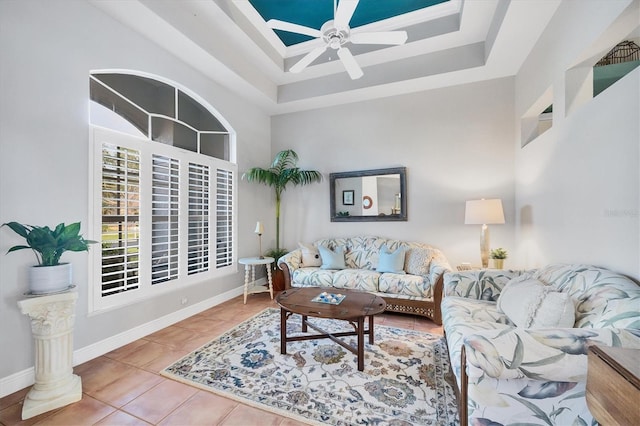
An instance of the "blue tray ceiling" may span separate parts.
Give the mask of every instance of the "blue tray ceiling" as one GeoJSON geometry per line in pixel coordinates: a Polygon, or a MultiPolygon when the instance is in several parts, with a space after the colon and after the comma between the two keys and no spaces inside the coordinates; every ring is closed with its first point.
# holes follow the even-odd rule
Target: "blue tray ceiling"
{"type": "MultiPolygon", "coordinates": [[[[276,19],[318,29],[327,21],[333,19],[333,10],[334,4],[333,0],[248,0],[265,21],[276,19]]],[[[350,27],[353,28],[443,3],[450,0],[361,0],[350,22],[350,27]]],[[[286,47],[314,39],[313,37],[279,30],[274,31],[286,47]]]]}

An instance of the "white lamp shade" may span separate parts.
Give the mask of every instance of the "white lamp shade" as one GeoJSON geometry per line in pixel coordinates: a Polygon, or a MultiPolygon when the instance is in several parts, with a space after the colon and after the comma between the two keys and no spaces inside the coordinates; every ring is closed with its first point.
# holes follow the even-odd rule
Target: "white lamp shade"
{"type": "Polygon", "coordinates": [[[264,228],[261,222],[258,221],[256,224],[256,227],[254,232],[257,234],[263,234],[264,232],[264,228]]]}
{"type": "Polygon", "coordinates": [[[486,224],[504,224],[505,220],[503,210],[501,199],[482,199],[480,200],[474,200],[466,201],[465,216],[465,224],[479,225],[486,224]]]}

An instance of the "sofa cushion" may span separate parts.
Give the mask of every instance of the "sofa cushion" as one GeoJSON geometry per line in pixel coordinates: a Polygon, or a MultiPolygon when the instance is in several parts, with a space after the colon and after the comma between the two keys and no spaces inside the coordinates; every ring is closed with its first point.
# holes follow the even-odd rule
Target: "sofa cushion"
{"type": "Polygon", "coordinates": [[[327,269],[338,270],[346,268],[345,262],[344,249],[343,247],[336,247],[334,252],[329,248],[322,246],[318,247],[322,260],[322,264],[321,269],[327,269]]]}
{"type": "Polygon", "coordinates": [[[377,292],[379,287],[378,286],[380,274],[379,272],[363,269],[345,269],[335,272],[333,279],[333,287],[338,288],[352,289],[371,292],[377,292]]]}
{"type": "Polygon", "coordinates": [[[405,258],[405,264],[404,269],[408,274],[426,276],[429,274],[431,259],[433,255],[431,249],[414,247],[406,251],[405,258]]]}
{"type": "Polygon", "coordinates": [[[380,291],[385,293],[398,294],[408,296],[424,298],[428,298],[433,295],[432,288],[422,276],[405,274],[384,273],[380,276],[378,286],[380,291]]]}
{"type": "Polygon", "coordinates": [[[322,260],[318,248],[311,244],[299,243],[299,247],[302,253],[302,267],[317,267],[322,265],[322,260]]]}
{"type": "MultiPolygon", "coordinates": [[[[498,323],[508,325],[510,324],[506,315],[499,311],[495,302],[473,299],[464,297],[448,296],[442,299],[442,311],[444,320],[446,310],[447,325],[480,323],[478,324],[493,323],[498,323]]],[[[486,326],[481,326],[480,329],[484,328],[486,326]]]]}
{"type": "Polygon", "coordinates": [[[376,269],[379,272],[384,273],[405,274],[404,268],[405,258],[405,251],[404,247],[398,247],[394,252],[390,252],[385,244],[380,250],[379,255],[378,265],[376,269]]]}
{"type": "Polygon", "coordinates": [[[395,250],[395,246],[387,244],[389,241],[385,239],[376,237],[355,237],[346,239],[345,240],[348,249],[345,256],[347,267],[355,269],[364,269],[375,270],[378,263],[380,248],[386,244],[391,250],[395,250]]]}
{"type": "Polygon", "coordinates": [[[497,302],[498,309],[506,315],[517,327],[532,328],[573,327],[575,320],[575,309],[573,302],[568,294],[555,291],[553,287],[545,284],[535,279],[523,279],[519,277],[512,280],[505,286],[500,295],[497,302]]]}
{"type": "Polygon", "coordinates": [[[301,287],[308,287],[312,286],[321,287],[331,287],[333,284],[333,278],[336,271],[334,270],[324,270],[317,267],[309,267],[305,268],[300,268],[293,271],[292,280],[292,286],[301,287]]]}

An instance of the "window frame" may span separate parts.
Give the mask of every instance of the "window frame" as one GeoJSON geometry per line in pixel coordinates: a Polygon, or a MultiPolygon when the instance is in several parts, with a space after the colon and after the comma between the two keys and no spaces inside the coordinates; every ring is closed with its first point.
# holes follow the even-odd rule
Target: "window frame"
{"type": "Polygon", "coordinates": [[[237,206],[238,174],[235,158],[235,133],[213,108],[196,95],[175,84],[159,77],[128,72],[121,72],[152,78],[174,87],[200,103],[202,107],[207,108],[228,131],[229,143],[229,161],[154,141],[149,137],[136,136],[89,123],[89,202],[89,230],[93,240],[102,241],[102,146],[103,142],[134,149],[140,152],[140,213],[139,232],[143,237],[140,241],[138,288],[102,297],[102,247],[90,251],[89,278],[89,314],[95,314],[129,305],[190,286],[237,273],[237,206]],[[152,283],[152,209],[153,159],[154,155],[177,159],[180,167],[179,196],[179,278],[152,283]],[[209,245],[208,254],[209,269],[195,274],[188,274],[189,183],[189,163],[205,165],[209,167],[208,180],[208,219],[209,223],[208,236],[209,245]],[[226,188],[230,189],[224,213],[231,225],[225,235],[232,247],[226,253],[224,266],[217,267],[217,225],[219,210],[216,205],[218,196],[217,178],[219,170],[226,173],[226,188]]]}

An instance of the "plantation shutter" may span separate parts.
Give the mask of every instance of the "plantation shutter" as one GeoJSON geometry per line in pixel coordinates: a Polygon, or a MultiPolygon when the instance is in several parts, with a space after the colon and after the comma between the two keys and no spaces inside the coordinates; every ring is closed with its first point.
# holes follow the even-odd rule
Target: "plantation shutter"
{"type": "Polygon", "coordinates": [[[230,170],[217,169],[216,176],[216,268],[232,265],[233,259],[233,174],[230,170]]]}
{"type": "Polygon", "coordinates": [[[140,248],[139,241],[140,219],[140,152],[136,150],[104,143],[102,143],[102,225],[101,229],[102,241],[101,294],[104,296],[136,289],[139,284],[139,260],[140,248]]]}
{"type": "Polygon", "coordinates": [[[210,170],[209,166],[193,163],[189,163],[188,215],[189,219],[188,224],[188,274],[191,275],[209,270],[209,208],[210,170]]]}
{"type": "Polygon", "coordinates": [[[235,162],[235,134],[211,106],[166,81],[138,75],[108,72],[94,72],[90,77],[92,158],[90,196],[91,236],[97,240],[99,235],[102,246],[90,251],[90,272],[94,284],[90,288],[89,312],[114,308],[192,285],[215,285],[216,280],[237,272],[235,257],[236,213],[235,186],[237,182],[237,166],[235,162]]]}
{"type": "Polygon", "coordinates": [[[155,154],[152,157],[153,170],[152,177],[152,206],[151,267],[151,283],[155,284],[178,278],[179,270],[179,160],[155,154]]]}

